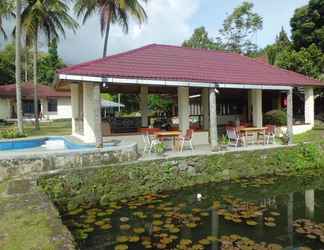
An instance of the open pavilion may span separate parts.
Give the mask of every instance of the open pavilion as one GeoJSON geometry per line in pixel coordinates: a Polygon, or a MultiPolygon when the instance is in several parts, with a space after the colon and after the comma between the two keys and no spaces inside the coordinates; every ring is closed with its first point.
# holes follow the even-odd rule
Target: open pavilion
{"type": "MultiPolygon", "coordinates": [[[[186,48],[174,46],[153,44],[136,49],[104,58],[68,67],[58,71],[59,81],[58,88],[71,88],[73,135],[87,143],[95,143],[99,146],[103,143],[102,118],[100,108],[100,93],[106,92],[114,94],[121,93],[135,93],[139,95],[141,116],[140,127],[149,127],[148,94],[168,94],[176,97],[177,103],[174,115],[178,117],[180,131],[184,133],[190,126],[190,119],[192,111],[191,96],[199,96],[199,107],[193,110],[198,110],[201,118],[201,128],[197,134],[197,144],[210,144],[212,148],[216,148],[218,144],[218,138],[217,125],[223,122],[222,117],[226,118],[224,113],[230,113],[231,109],[236,110],[238,119],[252,123],[254,127],[262,127],[264,110],[266,106],[272,106],[267,109],[280,108],[283,98],[287,109],[287,133],[291,144],[294,131],[293,104],[293,90],[297,88],[305,95],[303,106],[304,112],[303,130],[311,129],[314,124],[314,88],[323,86],[322,82],[291,71],[284,70],[260,61],[235,53],[186,48]]],[[[122,135],[123,138],[127,137],[131,140],[139,140],[139,135],[132,133],[122,135]]]]}

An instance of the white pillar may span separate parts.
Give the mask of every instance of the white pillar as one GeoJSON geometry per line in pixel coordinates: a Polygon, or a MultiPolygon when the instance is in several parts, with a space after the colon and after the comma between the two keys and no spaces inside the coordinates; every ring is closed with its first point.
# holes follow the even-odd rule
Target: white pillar
{"type": "Polygon", "coordinates": [[[306,190],[305,193],[305,202],[306,208],[305,215],[306,213],[306,218],[311,219],[315,218],[314,217],[315,205],[315,194],[314,190],[306,190]]]}
{"type": "Polygon", "coordinates": [[[142,127],[148,127],[149,124],[148,119],[148,115],[149,111],[148,106],[148,87],[146,86],[141,86],[140,89],[140,108],[142,123],[142,127]]]}
{"type": "Polygon", "coordinates": [[[179,124],[179,128],[182,133],[185,134],[187,130],[190,126],[189,119],[189,88],[187,87],[178,87],[178,110],[179,124]]]}
{"type": "Polygon", "coordinates": [[[102,143],[102,133],[101,122],[100,87],[100,83],[83,83],[83,124],[84,134],[83,138],[86,143],[96,143],[98,147],[102,143]]]}
{"type": "Polygon", "coordinates": [[[263,122],[262,105],[262,90],[258,89],[256,89],[251,91],[252,98],[253,114],[253,126],[257,127],[261,127],[263,126],[263,122]]]}
{"type": "Polygon", "coordinates": [[[305,100],[305,123],[308,124],[314,125],[314,115],[315,117],[314,111],[315,113],[314,106],[314,91],[313,87],[306,87],[304,88],[305,100]]]}
{"type": "Polygon", "coordinates": [[[218,139],[217,122],[217,118],[216,99],[216,93],[214,89],[209,89],[209,102],[210,108],[209,106],[210,114],[210,141],[212,150],[217,150],[218,144],[218,139]]]}
{"type": "Polygon", "coordinates": [[[79,133],[78,122],[80,112],[80,85],[78,84],[70,84],[71,93],[71,97],[72,115],[72,135],[75,135],[79,133]]]}
{"type": "Polygon", "coordinates": [[[203,128],[204,130],[208,130],[209,128],[209,89],[207,88],[203,88],[201,94],[201,103],[203,118],[203,128]]]}
{"type": "Polygon", "coordinates": [[[287,94],[287,128],[288,144],[292,144],[293,142],[293,89],[290,89],[287,94]]]}
{"type": "Polygon", "coordinates": [[[47,98],[45,99],[41,99],[41,105],[42,119],[49,119],[48,108],[48,100],[47,98]]]}

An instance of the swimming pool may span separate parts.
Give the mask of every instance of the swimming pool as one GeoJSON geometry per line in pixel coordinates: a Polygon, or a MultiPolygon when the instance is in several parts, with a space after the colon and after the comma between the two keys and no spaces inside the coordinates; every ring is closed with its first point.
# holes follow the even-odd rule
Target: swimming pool
{"type": "MultiPolygon", "coordinates": [[[[0,151],[15,150],[20,150],[36,148],[44,149],[49,150],[72,149],[80,149],[95,148],[95,144],[83,144],[75,143],[63,137],[44,137],[40,138],[30,139],[16,140],[12,140],[0,141],[0,151]]],[[[110,146],[116,145],[119,143],[115,142],[111,142],[104,145],[105,147],[110,146]]]]}

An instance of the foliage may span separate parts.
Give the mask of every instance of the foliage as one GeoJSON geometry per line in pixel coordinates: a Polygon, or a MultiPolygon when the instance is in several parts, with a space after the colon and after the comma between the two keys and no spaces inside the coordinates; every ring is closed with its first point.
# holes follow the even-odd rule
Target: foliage
{"type": "Polygon", "coordinates": [[[272,110],[266,113],[265,112],[263,119],[264,119],[263,123],[265,124],[269,124],[279,126],[285,126],[287,123],[287,115],[285,111],[281,110],[272,110]]]}
{"type": "Polygon", "coordinates": [[[316,78],[320,78],[323,71],[324,65],[324,55],[318,47],[314,44],[313,44],[307,48],[303,48],[298,51],[290,49],[285,49],[279,53],[276,59],[276,65],[282,68],[300,73],[316,78]]]}
{"type": "Polygon", "coordinates": [[[156,144],[154,148],[155,153],[159,154],[160,155],[164,153],[166,149],[166,145],[162,142],[161,142],[157,144],[156,144]]]}
{"type": "Polygon", "coordinates": [[[118,200],[123,198],[192,186],[198,184],[213,182],[221,182],[229,178],[237,179],[241,177],[253,177],[268,174],[298,173],[316,168],[324,168],[324,159],[321,153],[322,145],[314,144],[306,144],[290,148],[283,148],[275,150],[232,153],[221,155],[194,157],[169,161],[165,160],[161,161],[140,162],[136,164],[116,165],[109,166],[98,169],[86,170],[82,170],[59,175],[44,177],[39,180],[39,183],[55,202],[59,203],[72,202],[74,207],[76,203],[85,202],[90,202],[100,200],[104,195],[106,201],[113,200],[118,200]],[[196,173],[195,177],[185,171],[180,171],[178,167],[181,163],[189,164],[194,167],[196,173]]]}
{"type": "Polygon", "coordinates": [[[172,99],[168,97],[157,95],[149,95],[149,109],[153,111],[162,111],[167,112],[171,110],[173,103],[172,99]]]}
{"type": "MultiPolygon", "coordinates": [[[[58,57],[56,48],[49,47],[49,53],[42,52],[39,56],[38,61],[38,81],[45,84],[50,85],[53,81],[56,70],[64,66],[63,60],[58,57]]],[[[15,83],[15,45],[12,43],[8,43],[3,50],[0,51],[0,83],[10,84],[15,83]]],[[[27,76],[32,76],[32,64],[28,63],[27,66],[27,76]]],[[[24,52],[22,50],[23,59],[26,60],[26,55],[30,56],[29,48],[25,48],[24,52]]],[[[26,72],[22,72],[22,76],[24,80],[23,74],[26,72]]]]}
{"type": "MultiPolygon", "coordinates": [[[[107,45],[110,27],[111,24],[119,24],[123,28],[124,32],[128,32],[129,21],[130,17],[136,20],[141,24],[146,20],[147,16],[146,12],[142,6],[140,1],[136,0],[127,0],[129,1],[121,0],[114,1],[106,0],[77,0],[74,7],[76,13],[78,17],[83,16],[83,23],[85,23],[89,17],[98,13],[100,17],[100,22],[101,34],[104,35],[105,33],[105,43],[103,56],[106,56],[107,50],[107,45]]],[[[149,0],[144,0],[142,1],[146,2],[149,0]]]]}
{"type": "Polygon", "coordinates": [[[14,17],[13,8],[14,10],[14,2],[9,0],[1,0],[0,3],[0,35],[1,35],[6,39],[8,38],[3,25],[3,19],[7,19],[11,16],[12,17],[14,17]]]}
{"type": "Polygon", "coordinates": [[[7,83],[5,84],[15,83],[15,48],[14,44],[7,44],[5,48],[1,51],[0,52],[0,83],[7,83]]]}
{"type": "Polygon", "coordinates": [[[295,10],[294,16],[292,18],[290,23],[292,28],[292,39],[295,47],[298,50],[302,48],[308,48],[311,44],[315,44],[323,53],[324,51],[324,0],[310,0],[308,5],[302,7],[295,10]]]}
{"type": "Polygon", "coordinates": [[[221,50],[223,49],[223,45],[219,42],[214,41],[214,39],[210,38],[207,31],[206,31],[205,27],[200,27],[195,29],[193,34],[190,39],[187,40],[183,42],[182,46],[184,47],[193,48],[199,48],[213,50],[221,50]]]}
{"type": "Polygon", "coordinates": [[[226,50],[242,53],[249,54],[257,50],[257,45],[251,41],[256,32],[263,28],[263,18],[253,11],[253,3],[245,1],[239,6],[235,8],[232,14],[231,14],[224,20],[223,27],[220,31],[221,39],[223,42],[226,50]]]}
{"type": "Polygon", "coordinates": [[[19,132],[15,129],[6,129],[8,130],[4,130],[0,131],[0,138],[8,139],[21,138],[28,136],[25,134],[23,134],[19,132]]]}
{"type": "Polygon", "coordinates": [[[64,67],[65,65],[62,59],[60,58],[59,57],[57,49],[57,43],[55,39],[49,43],[48,52],[47,54],[43,54],[38,60],[38,81],[42,83],[48,84],[52,84],[54,81],[56,70],[64,67]]]}

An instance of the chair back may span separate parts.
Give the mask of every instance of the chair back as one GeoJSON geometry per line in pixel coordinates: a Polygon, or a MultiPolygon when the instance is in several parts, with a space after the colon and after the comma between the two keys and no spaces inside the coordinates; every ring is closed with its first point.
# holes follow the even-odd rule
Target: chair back
{"type": "Polygon", "coordinates": [[[185,137],[186,140],[191,140],[193,136],[194,130],[192,129],[187,129],[185,137]]]}
{"type": "Polygon", "coordinates": [[[237,138],[237,131],[235,127],[227,127],[226,130],[227,137],[230,139],[236,140],[237,138]]]}
{"type": "Polygon", "coordinates": [[[150,140],[148,134],[147,133],[143,133],[142,136],[143,141],[145,145],[149,145],[150,144],[150,140]]]}
{"type": "Polygon", "coordinates": [[[265,127],[267,128],[266,131],[268,134],[274,135],[276,131],[276,126],[274,125],[266,125],[265,127]]]}

